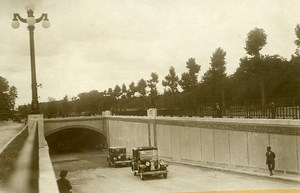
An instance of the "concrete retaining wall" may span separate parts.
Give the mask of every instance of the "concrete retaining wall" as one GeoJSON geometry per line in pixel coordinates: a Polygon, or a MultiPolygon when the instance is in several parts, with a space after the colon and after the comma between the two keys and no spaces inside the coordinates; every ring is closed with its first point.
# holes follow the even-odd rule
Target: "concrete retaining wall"
{"type": "Polygon", "coordinates": [[[148,146],[149,144],[149,128],[147,123],[141,122],[130,122],[114,120],[109,120],[107,125],[105,126],[109,128],[108,131],[109,134],[108,143],[110,147],[117,146],[123,146],[127,147],[127,153],[130,154],[133,147],[140,146],[148,146]]]}
{"type": "Polygon", "coordinates": [[[216,165],[246,166],[260,168],[267,168],[265,161],[266,146],[271,146],[276,155],[276,169],[300,173],[300,122],[296,120],[285,120],[227,119],[191,118],[173,118],[153,117],[149,118],[133,117],[108,117],[108,125],[110,146],[126,146],[128,149],[128,153],[131,153],[131,149],[136,146],[155,145],[159,148],[159,156],[175,161],[187,163],[191,161],[195,163],[202,163],[216,165]]]}

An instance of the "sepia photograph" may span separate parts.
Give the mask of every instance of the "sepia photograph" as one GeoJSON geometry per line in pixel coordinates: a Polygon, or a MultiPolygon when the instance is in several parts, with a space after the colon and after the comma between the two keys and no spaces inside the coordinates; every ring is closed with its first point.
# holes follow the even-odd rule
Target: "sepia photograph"
{"type": "Polygon", "coordinates": [[[213,193],[300,193],[300,0],[91,0],[87,1],[43,0],[0,0],[0,193],[213,193]]]}

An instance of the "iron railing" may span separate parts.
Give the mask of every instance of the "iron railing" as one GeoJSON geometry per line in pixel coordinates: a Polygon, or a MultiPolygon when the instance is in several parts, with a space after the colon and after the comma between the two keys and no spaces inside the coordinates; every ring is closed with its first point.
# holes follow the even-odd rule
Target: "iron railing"
{"type": "MultiPolygon", "coordinates": [[[[157,116],[172,116],[176,117],[176,116],[180,117],[185,116],[208,117],[216,117],[239,118],[254,118],[277,119],[300,119],[300,106],[268,106],[264,107],[260,106],[233,106],[223,109],[219,109],[212,107],[199,107],[192,110],[176,108],[177,109],[157,109],[157,116]]],[[[135,116],[147,116],[147,110],[131,110],[129,111],[116,111],[112,113],[116,115],[135,116]]]]}

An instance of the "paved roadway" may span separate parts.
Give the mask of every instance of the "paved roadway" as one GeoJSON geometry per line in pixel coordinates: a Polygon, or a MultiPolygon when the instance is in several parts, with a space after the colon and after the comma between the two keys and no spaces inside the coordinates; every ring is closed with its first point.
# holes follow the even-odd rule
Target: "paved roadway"
{"type": "MultiPolygon", "coordinates": [[[[0,154],[5,148],[5,147],[9,141],[11,141],[15,136],[20,131],[24,128],[24,124],[20,123],[6,122],[0,122],[0,154]]],[[[5,192],[3,189],[4,185],[2,181],[0,181],[0,192],[5,192]]]]}
{"type": "Polygon", "coordinates": [[[60,169],[65,169],[69,170],[68,178],[69,178],[73,187],[73,193],[142,193],[155,193],[178,192],[214,191],[223,190],[230,190],[275,189],[299,188],[300,187],[299,183],[266,178],[213,170],[211,170],[199,167],[170,164],[169,169],[169,174],[167,179],[150,177],[143,181],[142,182],[138,176],[134,176],[129,167],[115,168],[108,168],[106,162],[106,153],[94,152],[81,152],[83,153],[78,153],[59,155],[51,155],[57,177],[60,169]]]}
{"type": "Polygon", "coordinates": [[[24,125],[25,124],[20,123],[6,122],[0,122],[0,149],[10,141],[17,133],[23,129],[24,125]]]}

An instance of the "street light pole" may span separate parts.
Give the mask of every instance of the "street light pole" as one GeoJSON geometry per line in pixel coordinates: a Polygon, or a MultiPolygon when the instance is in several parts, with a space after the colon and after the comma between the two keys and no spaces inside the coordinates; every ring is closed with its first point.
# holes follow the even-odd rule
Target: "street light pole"
{"type": "Polygon", "coordinates": [[[27,19],[21,17],[18,13],[14,13],[14,17],[12,23],[12,27],[17,29],[20,25],[19,21],[23,22],[28,24],[29,36],[30,44],[30,48],[31,68],[31,72],[32,92],[32,99],[31,110],[31,114],[38,114],[40,113],[39,108],[38,95],[37,88],[36,73],[35,60],[34,39],[34,31],[35,27],[34,24],[43,21],[42,26],[47,29],[50,25],[47,14],[43,13],[39,18],[35,19],[34,16],[34,5],[29,3],[26,7],[27,12],[28,16],[27,19]]]}

